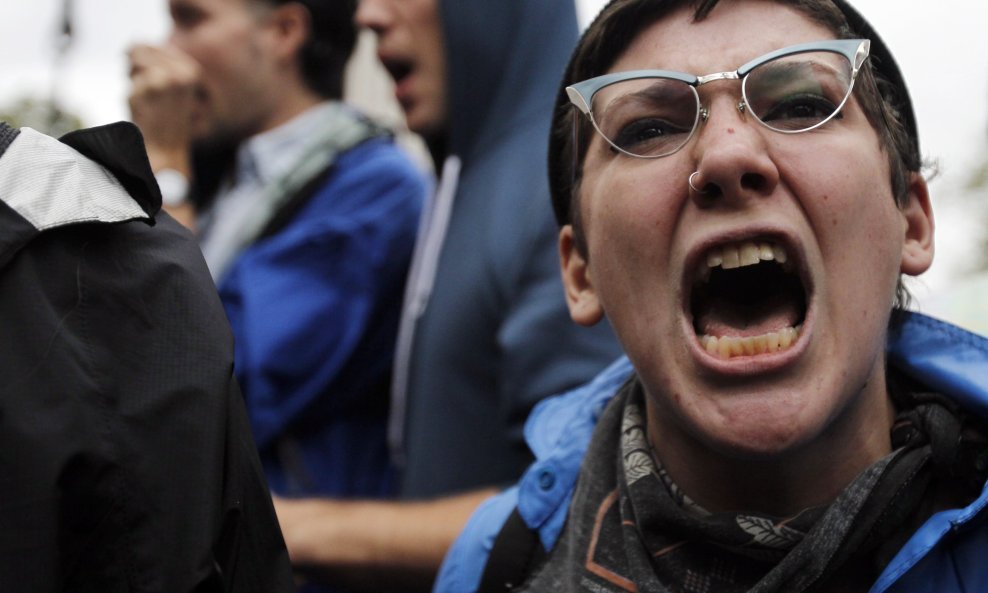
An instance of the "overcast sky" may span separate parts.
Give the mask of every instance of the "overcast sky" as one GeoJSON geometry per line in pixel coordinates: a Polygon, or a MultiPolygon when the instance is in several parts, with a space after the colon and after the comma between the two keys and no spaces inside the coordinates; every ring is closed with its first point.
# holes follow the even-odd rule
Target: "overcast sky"
{"type": "MultiPolygon", "coordinates": [[[[985,225],[986,208],[971,209],[972,196],[965,197],[961,189],[974,167],[984,159],[988,140],[988,36],[983,32],[988,20],[988,4],[969,0],[942,0],[938,2],[908,3],[891,0],[855,0],[855,5],[874,25],[892,49],[903,70],[915,102],[924,154],[939,160],[942,172],[932,185],[938,224],[938,260],[925,282],[929,289],[918,288],[920,299],[950,289],[954,279],[962,273],[985,225]]],[[[165,0],[75,0],[75,33],[73,43],[60,67],[60,82],[55,92],[60,101],[91,125],[126,118],[127,79],[123,51],[130,42],[162,39],[168,28],[165,0]]],[[[23,95],[46,95],[50,93],[60,10],[64,0],[1,0],[0,5],[0,68],[4,79],[0,86],[0,107],[23,95]]],[[[577,0],[585,23],[602,5],[602,0],[577,0]]],[[[988,202],[988,195],[981,195],[978,203],[988,202]]]]}

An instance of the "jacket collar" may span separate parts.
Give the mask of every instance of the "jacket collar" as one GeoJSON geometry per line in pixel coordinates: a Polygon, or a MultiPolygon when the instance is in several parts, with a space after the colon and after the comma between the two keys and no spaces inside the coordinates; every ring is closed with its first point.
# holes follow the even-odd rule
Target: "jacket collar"
{"type": "Polygon", "coordinates": [[[5,124],[0,131],[0,144],[4,145],[0,157],[0,267],[4,266],[25,245],[43,231],[68,225],[84,223],[117,223],[137,219],[153,225],[155,214],[160,207],[160,195],[149,166],[140,134],[132,124],[120,122],[116,124],[70,133],[58,141],[29,128],[14,130],[5,124]]]}
{"type": "Polygon", "coordinates": [[[907,313],[900,330],[891,336],[888,347],[888,364],[896,368],[934,390],[942,393],[982,418],[988,419],[988,339],[948,323],[917,313],[907,313]]]}

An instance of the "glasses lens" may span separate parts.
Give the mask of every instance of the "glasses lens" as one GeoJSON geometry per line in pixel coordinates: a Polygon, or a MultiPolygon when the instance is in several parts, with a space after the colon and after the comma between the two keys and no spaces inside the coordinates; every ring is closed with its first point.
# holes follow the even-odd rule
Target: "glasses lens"
{"type": "Polygon", "coordinates": [[[643,157],[658,157],[674,153],[687,142],[697,122],[699,109],[697,97],[692,87],[678,80],[662,78],[645,78],[634,80],[625,80],[600,89],[594,96],[591,109],[594,124],[602,135],[616,148],[631,155],[643,157]]]}
{"type": "Polygon", "coordinates": [[[749,108],[757,118],[770,128],[784,132],[806,131],[820,125],[836,115],[849,95],[852,87],[852,68],[850,62],[840,54],[820,51],[782,57],[760,65],[749,73],[743,83],[744,96],[749,108]]]}

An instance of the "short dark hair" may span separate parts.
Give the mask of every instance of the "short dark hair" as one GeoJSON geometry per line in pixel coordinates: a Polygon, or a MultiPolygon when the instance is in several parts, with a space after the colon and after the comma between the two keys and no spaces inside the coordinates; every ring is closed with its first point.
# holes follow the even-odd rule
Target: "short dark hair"
{"type": "Polygon", "coordinates": [[[311,26],[310,35],[301,49],[300,62],[304,79],[307,85],[312,91],[325,98],[338,99],[343,97],[343,77],[345,68],[356,44],[357,30],[354,19],[358,0],[252,0],[259,3],[274,6],[279,6],[291,3],[302,5],[309,12],[311,26]]]}

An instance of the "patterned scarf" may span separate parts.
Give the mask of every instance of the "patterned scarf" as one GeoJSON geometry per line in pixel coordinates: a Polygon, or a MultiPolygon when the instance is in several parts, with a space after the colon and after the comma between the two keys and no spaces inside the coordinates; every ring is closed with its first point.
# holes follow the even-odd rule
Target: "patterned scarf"
{"type": "Polygon", "coordinates": [[[862,472],[829,506],[808,509],[792,517],[775,517],[760,513],[708,512],[681,491],[652,454],[646,435],[643,388],[634,380],[624,387],[600,419],[581,472],[566,528],[548,560],[520,590],[529,591],[644,591],[660,593],[796,593],[822,591],[866,591],[909,536],[936,510],[973,501],[988,475],[988,448],[982,435],[952,402],[936,394],[916,393],[904,387],[890,387],[899,412],[892,430],[893,452],[862,472]]]}

